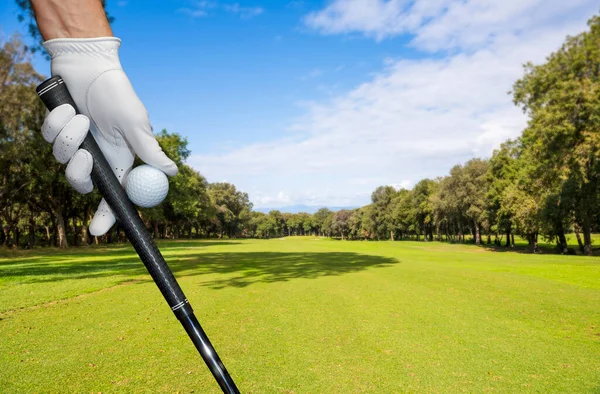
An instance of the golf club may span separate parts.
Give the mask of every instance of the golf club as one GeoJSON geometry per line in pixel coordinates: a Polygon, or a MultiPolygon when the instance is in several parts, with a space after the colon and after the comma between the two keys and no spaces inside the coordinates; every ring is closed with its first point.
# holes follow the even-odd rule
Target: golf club
{"type": "MultiPolygon", "coordinates": [[[[93,160],[92,180],[111,208],[120,225],[169,305],[174,313],[181,323],[224,393],[239,393],[239,391],[194,314],[192,308],[133,205],[115,175],[91,133],[89,132],[80,147],[91,153],[93,160]]],[[[49,111],[63,104],[70,104],[79,112],[61,76],[55,76],[40,84],[35,90],[49,111]]]]}

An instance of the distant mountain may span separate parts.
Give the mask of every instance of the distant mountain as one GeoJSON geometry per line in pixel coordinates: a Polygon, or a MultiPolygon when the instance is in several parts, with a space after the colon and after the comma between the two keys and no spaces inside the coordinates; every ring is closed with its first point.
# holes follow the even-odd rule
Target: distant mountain
{"type": "MultiPolygon", "coordinates": [[[[320,209],[325,207],[323,206],[296,205],[289,206],[280,207],[258,208],[254,208],[254,210],[259,212],[268,213],[273,210],[278,210],[283,213],[298,213],[302,212],[312,214],[316,213],[320,209]]],[[[337,211],[345,209],[349,210],[354,209],[359,207],[348,206],[344,207],[334,207],[328,206],[324,208],[328,208],[332,211],[337,211]]]]}

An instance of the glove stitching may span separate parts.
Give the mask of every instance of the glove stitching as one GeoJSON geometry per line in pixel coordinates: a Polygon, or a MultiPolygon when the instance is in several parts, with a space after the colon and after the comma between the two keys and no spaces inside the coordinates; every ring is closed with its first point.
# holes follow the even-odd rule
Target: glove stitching
{"type": "Polygon", "coordinates": [[[99,37],[97,38],[71,39],[54,39],[44,42],[44,46],[52,58],[66,54],[78,54],[88,53],[111,54],[117,52],[122,41],[116,37],[99,37]]]}
{"type": "Polygon", "coordinates": [[[85,50],[79,50],[72,48],[74,49],[68,48],[70,49],[59,50],[55,52],[53,52],[52,57],[52,59],[67,54],[82,54],[93,53],[112,54],[119,51],[117,50],[119,49],[99,49],[85,48],[85,50]]]}

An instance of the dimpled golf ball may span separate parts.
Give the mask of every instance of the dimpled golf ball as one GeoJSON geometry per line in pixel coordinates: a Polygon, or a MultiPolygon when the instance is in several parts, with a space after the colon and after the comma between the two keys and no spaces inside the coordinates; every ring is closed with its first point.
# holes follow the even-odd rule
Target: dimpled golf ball
{"type": "Polygon", "coordinates": [[[161,203],[165,198],[168,192],[169,185],[167,177],[163,172],[149,165],[141,165],[132,170],[127,177],[126,182],[126,191],[129,198],[134,204],[140,207],[147,208],[154,207],[161,203]]]}

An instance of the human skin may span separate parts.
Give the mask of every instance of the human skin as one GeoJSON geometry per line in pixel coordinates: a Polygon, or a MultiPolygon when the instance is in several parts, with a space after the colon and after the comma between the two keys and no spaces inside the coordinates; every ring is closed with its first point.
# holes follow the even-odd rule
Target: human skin
{"type": "Polygon", "coordinates": [[[113,36],[112,32],[100,0],[31,0],[34,13],[40,32],[44,40],[60,38],[83,38],[104,37],[113,36]]]}

